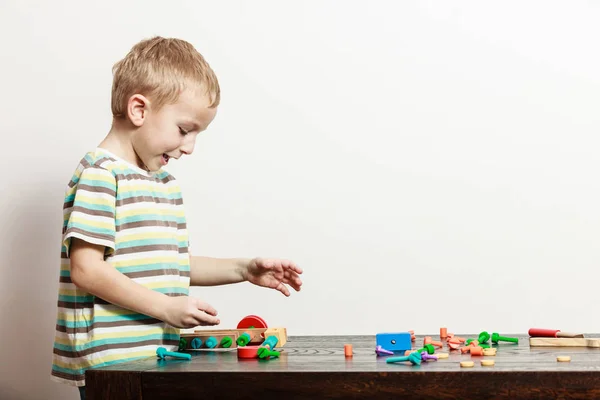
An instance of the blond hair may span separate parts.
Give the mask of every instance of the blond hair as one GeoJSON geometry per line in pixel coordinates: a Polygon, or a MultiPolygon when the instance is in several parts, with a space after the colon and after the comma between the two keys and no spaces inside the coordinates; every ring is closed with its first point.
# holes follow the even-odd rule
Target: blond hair
{"type": "Polygon", "coordinates": [[[164,105],[176,102],[182,90],[189,84],[197,84],[203,87],[207,95],[211,96],[211,108],[218,106],[220,101],[220,89],[217,77],[202,55],[189,43],[181,39],[165,38],[157,36],[140,42],[133,46],[128,54],[113,66],[113,79],[111,103],[112,114],[116,118],[124,118],[129,97],[137,93],[141,94],[151,99],[153,108],[158,109],[164,105]]]}

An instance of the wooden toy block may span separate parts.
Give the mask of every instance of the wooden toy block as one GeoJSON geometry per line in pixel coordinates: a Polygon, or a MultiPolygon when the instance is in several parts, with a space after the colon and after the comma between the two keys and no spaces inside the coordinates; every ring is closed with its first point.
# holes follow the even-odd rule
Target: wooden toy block
{"type": "Polygon", "coordinates": [[[529,343],[531,347],[583,347],[600,348],[600,338],[562,338],[540,337],[529,337],[529,343]]]}
{"type": "Polygon", "coordinates": [[[281,327],[279,328],[269,328],[264,332],[260,335],[264,339],[270,336],[274,336],[277,337],[278,341],[275,347],[275,348],[279,348],[284,346],[287,342],[287,333],[286,328],[281,327]]]}

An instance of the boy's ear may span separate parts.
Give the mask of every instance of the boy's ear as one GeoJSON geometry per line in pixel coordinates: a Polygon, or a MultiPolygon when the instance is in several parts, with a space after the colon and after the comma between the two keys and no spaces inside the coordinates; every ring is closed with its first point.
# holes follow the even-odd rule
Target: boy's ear
{"type": "Polygon", "coordinates": [[[129,119],[135,126],[139,127],[143,125],[149,109],[149,100],[141,94],[133,94],[129,99],[127,105],[127,115],[129,119]]]}

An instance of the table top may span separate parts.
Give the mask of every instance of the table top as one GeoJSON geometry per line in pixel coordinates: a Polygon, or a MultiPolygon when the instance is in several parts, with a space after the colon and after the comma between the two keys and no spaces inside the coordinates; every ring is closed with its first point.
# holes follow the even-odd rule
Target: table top
{"type": "MultiPolygon", "coordinates": [[[[203,397],[236,399],[259,398],[313,399],[320,398],[361,398],[386,399],[396,396],[424,399],[456,399],[475,398],[498,399],[529,399],[552,398],[572,399],[600,398],[600,348],[568,347],[529,347],[529,335],[503,335],[519,338],[519,344],[501,343],[491,346],[497,349],[496,356],[473,356],[444,348],[435,352],[449,352],[449,358],[423,362],[419,366],[408,363],[386,363],[387,356],[376,356],[376,336],[290,336],[279,358],[267,360],[237,359],[237,349],[198,350],[192,352],[192,360],[150,358],[86,371],[87,396],[89,400],[109,398],[116,400],[159,400],[203,397]],[[345,357],[344,344],[352,344],[353,357],[345,357]],[[481,359],[493,359],[496,365],[487,367],[481,365],[481,359]],[[460,361],[474,361],[474,368],[461,368],[460,361]],[[569,355],[571,362],[557,362],[558,355],[569,355]]],[[[424,335],[417,335],[413,345],[414,350],[422,347],[424,335]]],[[[476,334],[456,334],[465,338],[476,338],[476,334]]],[[[431,335],[434,341],[440,336],[431,335]]]]}
{"type": "MultiPolygon", "coordinates": [[[[491,344],[497,351],[497,356],[473,356],[456,351],[449,351],[444,342],[444,349],[436,349],[436,353],[441,352],[450,353],[448,358],[435,361],[422,362],[420,366],[406,363],[392,364],[385,363],[387,356],[377,356],[375,352],[375,336],[290,336],[279,357],[268,360],[256,360],[238,359],[236,349],[197,350],[191,352],[192,360],[180,360],[169,357],[163,360],[153,358],[101,368],[102,371],[179,372],[292,372],[325,371],[382,372],[477,371],[600,371],[600,348],[570,347],[530,347],[527,335],[508,335],[504,336],[519,337],[519,344],[507,343],[491,344]],[[344,357],[344,344],[352,344],[353,357],[344,357]],[[479,362],[482,359],[492,359],[496,362],[493,367],[482,367],[479,362]],[[475,367],[467,369],[460,367],[460,361],[475,361],[475,367]],[[557,362],[557,355],[570,355],[571,362],[557,362]]],[[[417,335],[412,348],[422,348],[424,335],[417,335]]],[[[478,335],[455,335],[466,338],[473,338],[478,335]]],[[[440,338],[432,336],[435,341],[440,338]]]]}

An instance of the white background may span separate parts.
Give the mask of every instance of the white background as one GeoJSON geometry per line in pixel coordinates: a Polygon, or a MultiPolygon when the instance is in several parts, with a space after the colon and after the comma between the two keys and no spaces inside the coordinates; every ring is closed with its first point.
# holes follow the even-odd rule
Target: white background
{"type": "Polygon", "coordinates": [[[413,329],[418,333],[436,333],[442,325],[452,332],[525,333],[532,326],[587,332],[600,332],[594,311],[597,300],[600,220],[599,139],[600,115],[600,5],[587,1],[436,1],[274,1],[100,2],[2,0],[0,12],[0,131],[2,135],[1,260],[0,397],[8,399],[76,399],[76,390],[49,381],[55,319],[64,188],[81,156],[100,142],[110,127],[111,68],[137,41],[155,35],[187,39],[201,51],[218,74],[222,88],[222,104],[214,124],[199,138],[194,155],[170,166],[183,186],[194,253],[222,257],[290,257],[305,269],[303,290],[288,297],[246,284],[192,290],[218,309],[224,329],[234,327],[246,314],[259,314],[272,326],[286,326],[289,334],[366,334],[413,329]]]}

